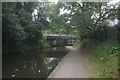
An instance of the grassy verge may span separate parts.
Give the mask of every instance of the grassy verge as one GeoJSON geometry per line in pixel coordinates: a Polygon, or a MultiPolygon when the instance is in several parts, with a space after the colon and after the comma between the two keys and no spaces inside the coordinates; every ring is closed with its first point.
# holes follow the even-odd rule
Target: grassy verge
{"type": "Polygon", "coordinates": [[[99,74],[103,69],[105,66],[105,64],[97,59],[96,56],[90,54],[84,53],[83,55],[84,63],[85,61],[85,66],[89,75],[89,77],[94,78],[100,78],[99,74]]]}
{"type": "MultiPolygon", "coordinates": [[[[92,77],[105,78],[117,78],[118,76],[118,45],[117,41],[113,40],[107,40],[107,41],[96,43],[98,44],[94,44],[94,43],[90,45],[93,46],[93,45],[95,46],[90,48],[90,47],[89,45],[89,50],[85,49],[83,49],[83,55],[86,67],[87,70],[90,75],[88,76],[92,77]]],[[[86,47],[88,48],[88,44],[86,47]]]]}

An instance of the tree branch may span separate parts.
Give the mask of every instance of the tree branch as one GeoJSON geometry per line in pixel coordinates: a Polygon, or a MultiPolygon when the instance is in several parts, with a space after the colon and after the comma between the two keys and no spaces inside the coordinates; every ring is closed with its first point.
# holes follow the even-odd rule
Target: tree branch
{"type": "Polygon", "coordinates": [[[81,4],[77,3],[77,5],[82,9],[80,10],[84,11],[84,5],[82,8],[81,4]]]}

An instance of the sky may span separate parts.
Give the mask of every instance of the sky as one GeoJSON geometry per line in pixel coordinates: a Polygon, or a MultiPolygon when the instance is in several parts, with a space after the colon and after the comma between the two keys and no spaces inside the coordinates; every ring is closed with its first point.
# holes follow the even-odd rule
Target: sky
{"type": "MultiPolygon", "coordinates": [[[[119,20],[117,19],[114,20],[109,22],[109,26],[113,26],[118,24],[119,20]]],[[[107,4],[112,4],[113,5],[119,2],[119,6],[120,4],[120,0],[114,0],[110,2],[107,4]]]]}
{"type": "Polygon", "coordinates": [[[114,20],[109,22],[109,26],[114,26],[118,24],[119,20],[117,19],[114,20]]]}
{"type": "Polygon", "coordinates": [[[120,0],[113,0],[108,3],[109,4],[115,4],[119,2],[120,0]]]}

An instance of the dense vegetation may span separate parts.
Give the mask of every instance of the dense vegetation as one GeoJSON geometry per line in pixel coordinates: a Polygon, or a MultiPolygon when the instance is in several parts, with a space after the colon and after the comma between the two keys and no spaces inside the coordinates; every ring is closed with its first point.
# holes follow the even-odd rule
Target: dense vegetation
{"type": "Polygon", "coordinates": [[[2,3],[3,7],[2,8],[3,12],[2,17],[2,21],[3,31],[2,29],[3,35],[3,53],[10,53],[23,52],[32,49],[43,48],[47,42],[43,34],[64,34],[69,35],[67,34],[75,35],[79,41],[79,45],[81,42],[81,47],[82,51],[89,50],[90,47],[90,53],[93,55],[97,56],[98,59],[107,64],[101,73],[101,77],[114,77],[118,76],[117,70],[118,71],[119,69],[117,68],[118,60],[118,45],[117,41],[119,41],[120,37],[119,38],[120,32],[119,34],[120,23],[111,26],[109,23],[115,20],[119,21],[120,19],[120,9],[119,5],[111,5],[106,3],[102,3],[78,2],[71,2],[54,4],[54,3],[30,3],[25,2],[21,3],[17,2],[18,3],[2,3]],[[36,13],[34,12],[37,11],[36,13]],[[113,74],[108,74],[111,73],[113,74]]]}
{"type": "Polygon", "coordinates": [[[11,53],[11,52],[15,53],[13,52],[17,52],[21,51],[24,52],[24,50],[27,50],[35,48],[41,48],[45,45],[43,43],[44,39],[43,36],[42,31],[44,27],[47,27],[47,21],[45,20],[45,16],[44,9],[41,9],[41,5],[42,6],[45,4],[29,3],[25,3],[27,2],[22,3],[16,2],[18,3],[2,3],[3,8],[2,11],[3,9],[2,17],[2,21],[3,31],[2,29],[3,35],[3,53],[7,53],[7,52],[11,53]],[[33,12],[35,8],[36,9],[40,10],[40,12],[39,13],[38,11],[39,17],[36,18],[36,16],[33,12]]]}

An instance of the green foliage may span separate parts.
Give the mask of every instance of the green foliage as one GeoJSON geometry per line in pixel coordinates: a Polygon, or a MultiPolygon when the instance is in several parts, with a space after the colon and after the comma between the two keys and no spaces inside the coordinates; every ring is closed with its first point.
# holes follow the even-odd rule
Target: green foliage
{"type": "MultiPolygon", "coordinates": [[[[88,48],[87,46],[89,45],[89,47],[91,51],[90,53],[98,58],[101,62],[105,63],[105,66],[99,74],[102,77],[113,77],[111,78],[117,77],[118,73],[118,52],[118,45],[117,40],[112,40],[114,39],[108,40],[107,38],[109,33],[109,27],[112,31],[116,31],[117,29],[113,29],[108,26],[109,20],[113,20],[117,17],[120,21],[120,12],[119,7],[114,6],[110,6],[105,3],[101,3],[81,2],[58,3],[57,5],[50,3],[40,3],[22,2],[18,2],[14,3],[10,2],[11,3],[2,3],[2,24],[3,28],[2,32],[3,40],[3,53],[11,53],[22,52],[26,51],[30,49],[43,48],[44,46],[48,46],[45,36],[43,36],[43,33],[70,34],[78,36],[80,38],[81,42],[80,42],[83,49],[88,48]],[[62,12],[66,11],[65,13],[61,14],[60,15],[61,11],[59,10],[62,10],[62,12]],[[37,14],[33,13],[35,9],[36,11],[37,9],[37,14]],[[93,43],[95,44],[91,45],[88,43],[93,43]]],[[[58,44],[60,46],[65,46],[64,41],[60,40],[58,44]]],[[[117,25],[118,31],[120,27],[120,25],[117,25]]],[[[112,36],[119,36],[116,34],[112,36]]],[[[111,31],[110,32],[112,35],[111,31]]],[[[110,38],[112,37],[111,35],[110,38]]]]}
{"type": "MultiPolygon", "coordinates": [[[[2,22],[3,28],[2,33],[3,31],[3,53],[7,53],[24,52],[26,50],[32,49],[35,48],[42,48],[44,45],[43,40],[43,36],[42,32],[44,25],[45,27],[44,22],[46,22],[45,19],[42,19],[45,21],[40,20],[40,18],[44,18],[44,14],[43,12],[41,17],[40,15],[37,19],[33,20],[33,16],[32,14],[34,10],[37,7],[38,3],[33,3],[25,2],[23,3],[19,2],[15,3],[9,2],[11,3],[1,3],[3,4],[2,11],[3,9],[2,13],[3,11],[2,17],[3,21],[2,22]]],[[[38,7],[41,8],[41,6],[38,7]]]]}
{"type": "MultiPolygon", "coordinates": [[[[107,40],[103,42],[99,42],[101,41],[97,42],[93,41],[94,42],[87,41],[85,45],[84,44],[85,48],[84,49],[82,48],[81,50],[83,54],[83,56],[85,60],[86,67],[89,73],[90,73],[90,77],[94,77],[105,78],[117,78],[119,74],[118,72],[119,68],[118,63],[118,48],[119,50],[118,46],[119,48],[117,41],[118,40],[110,39],[112,40],[107,40]]],[[[82,43],[81,48],[83,44],[84,43],[82,43]]]]}
{"type": "Polygon", "coordinates": [[[109,40],[107,41],[106,41],[102,43],[98,43],[96,47],[95,45],[95,48],[92,49],[91,54],[96,56],[100,61],[104,63],[104,65],[105,65],[103,69],[99,74],[100,77],[106,77],[104,78],[109,77],[113,78],[118,77],[118,44],[116,40],[109,40]]]}

